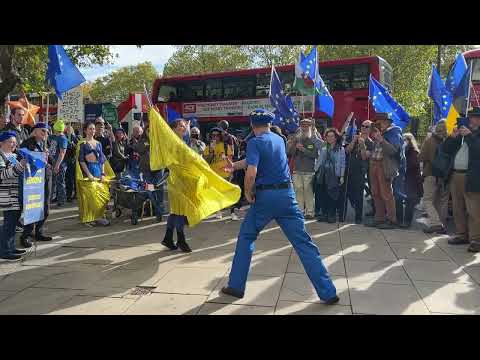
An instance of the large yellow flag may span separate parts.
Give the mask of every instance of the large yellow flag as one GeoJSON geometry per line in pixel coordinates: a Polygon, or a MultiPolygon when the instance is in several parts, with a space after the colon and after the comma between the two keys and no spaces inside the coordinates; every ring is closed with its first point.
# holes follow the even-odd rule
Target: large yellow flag
{"type": "Polygon", "coordinates": [[[114,179],[115,175],[108,161],[106,161],[104,166],[106,182],[101,182],[97,180],[92,181],[87,178],[84,178],[78,159],[79,157],[80,145],[86,142],[82,139],[78,144],[76,150],[76,187],[79,210],[80,222],[85,223],[92,222],[104,216],[106,210],[106,206],[110,199],[110,181],[114,179]]]}
{"type": "Polygon", "coordinates": [[[446,121],[447,134],[451,134],[456,126],[458,117],[460,116],[453,104],[452,104],[450,108],[447,116],[446,121]]]}
{"type": "Polygon", "coordinates": [[[214,213],[237,203],[241,195],[241,191],[239,187],[228,182],[215,173],[201,156],[187,146],[173,131],[155,109],[151,108],[149,112],[150,132],[150,166],[153,171],[165,168],[170,169],[170,175],[168,179],[168,188],[170,212],[174,214],[187,216],[189,226],[194,226],[214,213]]]}

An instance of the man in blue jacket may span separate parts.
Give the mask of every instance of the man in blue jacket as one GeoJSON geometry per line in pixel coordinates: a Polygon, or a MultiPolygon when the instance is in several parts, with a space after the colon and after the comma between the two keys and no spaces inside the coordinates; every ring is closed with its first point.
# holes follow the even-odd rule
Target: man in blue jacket
{"type": "Polygon", "coordinates": [[[318,249],[305,229],[304,217],[298,206],[291,181],[284,140],[270,131],[270,126],[275,117],[272,113],[262,109],[258,109],[250,114],[251,125],[255,136],[248,141],[246,159],[230,164],[229,171],[237,170],[246,168],[245,181],[245,196],[251,206],[241,226],[229,279],[228,286],[222,289],[223,293],[239,298],[244,296],[246,284],[255,242],[259,233],[271,220],[275,219],[295,249],[320,299],[327,304],[334,304],[339,301],[335,287],[323,263],[318,249]]]}

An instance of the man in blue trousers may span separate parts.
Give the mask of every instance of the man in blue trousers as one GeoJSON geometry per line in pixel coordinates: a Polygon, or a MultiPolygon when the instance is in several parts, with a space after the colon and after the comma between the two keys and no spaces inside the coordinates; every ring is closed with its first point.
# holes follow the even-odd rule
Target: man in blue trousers
{"type": "Polygon", "coordinates": [[[246,159],[230,164],[228,170],[232,171],[246,168],[245,181],[245,196],[251,206],[241,227],[237,243],[228,285],[222,289],[222,293],[239,298],[243,298],[255,242],[260,231],[273,219],[277,222],[295,249],[320,299],[327,304],[334,304],[339,301],[335,287],[323,263],[318,249],[305,229],[304,218],[297,203],[291,180],[285,146],[283,139],[270,131],[270,126],[274,118],[274,114],[262,109],[257,109],[250,114],[251,125],[255,136],[248,141],[246,159]]]}

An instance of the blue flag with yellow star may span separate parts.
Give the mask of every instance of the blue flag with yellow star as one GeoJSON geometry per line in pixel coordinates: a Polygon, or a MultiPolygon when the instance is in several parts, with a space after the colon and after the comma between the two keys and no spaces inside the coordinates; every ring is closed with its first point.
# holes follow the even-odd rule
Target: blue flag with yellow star
{"type": "Polygon", "coordinates": [[[434,124],[436,124],[440,119],[445,118],[446,120],[452,101],[452,95],[443,82],[435,66],[432,63],[432,69],[429,87],[428,96],[433,100],[434,108],[434,124]]]}
{"type": "Polygon", "coordinates": [[[399,127],[403,130],[410,122],[410,118],[407,112],[403,108],[402,106],[397,103],[389,93],[387,89],[381,85],[370,73],[369,90],[369,98],[371,103],[374,108],[375,112],[380,113],[387,113],[389,117],[393,120],[393,124],[399,127]]]}

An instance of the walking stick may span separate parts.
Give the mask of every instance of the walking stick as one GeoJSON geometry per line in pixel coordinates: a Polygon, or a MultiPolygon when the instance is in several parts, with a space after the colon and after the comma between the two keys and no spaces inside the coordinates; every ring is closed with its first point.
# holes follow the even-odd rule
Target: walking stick
{"type": "Polygon", "coordinates": [[[350,157],[348,164],[347,171],[347,175],[345,183],[345,188],[344,195],[345,197],[343,207],[343,221],[341,222],[345,223],[347,207],[348,196],[347,198],[348,186],[349,178],[350,174],[349,174],[351,162],[351,158],[350,157]]]}

